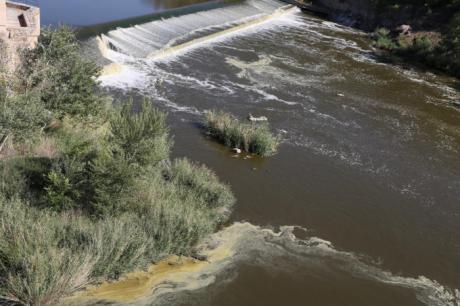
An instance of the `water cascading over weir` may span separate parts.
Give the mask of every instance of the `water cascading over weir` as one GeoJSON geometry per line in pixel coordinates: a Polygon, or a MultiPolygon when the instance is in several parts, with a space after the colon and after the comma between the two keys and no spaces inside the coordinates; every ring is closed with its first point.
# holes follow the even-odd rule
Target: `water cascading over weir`
{"type": "Polygon", "coordinates": [[[154,59],[190,47],[199,43],[208,41],[230,33],[236,32],[240,30],[265,21],[277,15],[282,14],[293,8],[293,6],[276,0],[247,0],[241,2],[210,10],[164,19],[157,20],[127,28],[118,28],[100,36],[100,42],[102,53],[108,49],[136,58],[145,58],[154,59]]]}

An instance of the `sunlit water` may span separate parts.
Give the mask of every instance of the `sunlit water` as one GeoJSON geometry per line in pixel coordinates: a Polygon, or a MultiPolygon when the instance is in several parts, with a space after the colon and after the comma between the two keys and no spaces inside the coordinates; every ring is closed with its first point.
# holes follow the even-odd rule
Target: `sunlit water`
{"type": "MultiPolygon", "coordinates": [[[[178,20],[164,28],[171,36],[164,42],[154,36],[124,35],[117,31],[106,33],[109,42],[90,38],[86,45],[93,51],[100,48],[105,56],[115,62],[101,79],[102,85],[121,99],[131,96],[151,99],[153,105],[168,111],[175,142],[174,156],[186,156],[204,163],[231,185],[238,199],[232,222],[247,221],[251,224],[237,224],[222,232],[238,233],[237,251],[218,268],[194,276],[203,281],[201,286],[187,287],[186,282],[171,285],[172,289],[162,294],[157,290],[132,304],[204,305],[459,305],[460,271],[460,113],[453,103],[459,100],[458,83],[451,79],[409,68],[404,68],[379,62],[367,39],[362,33],[289,9],[280,13],[275,6],[271,11],[256,12],[240,22],[220,26],[204,24],[200,27],[178,20]],[[245,119],[248,113],[267,116],[274,131],[283,137],[279,155],[265,160],[235,156],[226,149],[205,137],[198,127],[202,113],[208,109],[222,109],[245,119]],[[184,27],[194,32],[183,40],[168,44],[178,32],[183,37],[184,27]],[[292,227],[277,227],[299,225],[300,237],[295,237],[292,227]],[[149,56],[157,50],[168,50],[153,58],[149,56]],[[172,46],[184,46],[176,49],[164,49],[172,46]]],[[[244,8],[237,11],[244,15],[244,8]]]]}

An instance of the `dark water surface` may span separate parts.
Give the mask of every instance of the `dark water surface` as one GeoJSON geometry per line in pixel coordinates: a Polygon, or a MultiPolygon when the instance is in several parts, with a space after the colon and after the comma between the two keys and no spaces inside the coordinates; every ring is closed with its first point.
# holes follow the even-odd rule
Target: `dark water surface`
{"type": "Polygon", "coordinates": [[[161,12],[168,10],[205,2],[209,0],[38,0],[41,11],[41,21],[43,25],[49,25],[66,24],[74,26],[86,26],[104,23],[161,12]]]}
{"type": "MultiPolygon", "coordinates": [[[[170,112],[169,118],[175,141],[174,155],[188,157],[206,164],[231,185],[238,199],[232,219],[269,227],[296,225],[306,228],[308,234],[331,242],[334,249],[349,252],[370,266],[352,263],[342,270],[335,256],[303,255],[285,250],[285,254],[275,258],[268,252],[255,252],[226,275],[218,275],[215,283],[203,289],[181,294],[172,304],[193,305],[406,305],[437,304],[417,294],[423,283],[445,296],[438,305],[459,305],[459,300],[449,295],[460,285],[460,112],[452,103],[459,100],[458,83],[454,80],[409,68],[404,69],[379,62],[374,56],[369,42],[362,34],[293,10],[258,26],[156,61],[135,59],[118,54],[111,57],[126,67],[123,74],[103,77],[103,84],[113,92],[122,95],[152,98],[154,105],[170,112]],[[267,116],[273,129],[284,138],[278,155],[267,159],[237,157],[221,146],[206,138],[197,127],[201,114],[208,109],[222,109],[243,118],[249,113],[267,116]],[[447,292],[441,285],[453,290],[447,292]],[[414,285],[413,278],[421,282],[414,285]]],[[[144,1],[142,5],[152,5],[151,1],[144,1]]]]}

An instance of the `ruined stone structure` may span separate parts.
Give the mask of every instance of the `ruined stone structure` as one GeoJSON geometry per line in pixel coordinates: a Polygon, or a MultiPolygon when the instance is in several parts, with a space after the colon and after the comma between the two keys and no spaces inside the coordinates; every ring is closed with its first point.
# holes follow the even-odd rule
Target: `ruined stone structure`
{"type": "Polygon", "coordinates": [[[3,0],[0,0],[0,39],[6,46],[5,50],[0,55],[10,68],[15,68],[17,61],[17,56],[16,52],[18,48],[30,48],[36,45],[40,31],[40,11],[38,7],[23,3],[3,0]]]}

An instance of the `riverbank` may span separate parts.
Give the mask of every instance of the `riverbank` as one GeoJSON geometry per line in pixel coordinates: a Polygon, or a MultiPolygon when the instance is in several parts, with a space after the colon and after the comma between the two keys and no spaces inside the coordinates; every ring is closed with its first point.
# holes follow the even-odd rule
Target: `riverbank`
{"type": "MultiPolygon", "coordinates": [[[[148,96],[162,112],[168,112],[168,126],[174,138],[172,158],[189,158],[205,164],[231,185],[238,198],[231,217],[231,223],[246,220],[263,229],[243,230],[244,242],[231,257],[232,263],[223,273],[206,273],[197,277],[199,281],[207,280],[210,286],[195,290],[175,291],[146,305],[255,306],[302,305],[306,303],[328,305],[389,306],[447,305],[458,302],[445,288],[460,288],[459,253],[460,227],[458,211],[459,188],[460,114],[448,106],[459,97],[450,79],[412,69],[404,69],[377,61],[367,39],[359,32],[294,11],[289,14],[253,28],[160,61],[131,60],[122,63],[125,68],[118,80],[102,88],[122,103],[134,99],[137,106],[148,96]],[[279,154],[269,159],[245,158],[204,137],[198,125],[205,109],[222,109],[241,118],[250,113],[269,117],[272,130],[283,137],[279,154]],[[429,299],[437,293],[447,297],[445,303],[429,299]],[[283,225],[300,225],[294,231],[292,226],[283,233],[283,225]],[[302,239],[290,239],[292,231],[302,239]]],[[[154,288],[175,289],[175,284],[166,282],[154,288]]],[[[193,21],[181,19],[177,23],[186,27],[193,21]]],[[[86,45],[94,51],[97,45],[86,45]]]]}
{"type": "MultiPolygon", "coordinates": [[[[457,38],[460,34],[460,3],[451,0],[435,1],[425,1],[423,5],[415,4],[405,0],[391,2],[386,0],[373,1],[365,0],[354,1],[348,0],[343,1],[335,0],[315,0],[311,3],[317,7],[330,19],[341,24],[360,29],[371,33],[380,29],[385,29],[386,34],[382,38],[381,31],[371,35],[376,41],[376,47],[387,52],[387,60],[394,56],[398,56],[413,64],[421,64],[432,69],[455,76],[460,78],[460,43],[457,38]]],[[[385,57],[385,53],[381,54],[385,57]]]]}
{"type": "Polygon", "coordinates": [[[0,66],[0,138],[2,142],[0,152],[0,298],[22,305],[59,305],[62,299],[87,286],[107,280],[115,280],[126,273],[141,269],[170,256],[195,256],[197,244],[220,228],[228,219],[235,200],[230,187],[220,181],[211,169],[183,158],[171,159],[172,142],[166,122],[166,114],[158,110],[147,100],[137,103],[127,100],[119,107],[112,107],[112,99],[97,89],[100,69],[94,62],[82,57],[80,46],[73,31],[65,27],[54,30],[43,30],[39,40],[39,47],[21,51],[21,61],[15,75],[0,66]]]}

